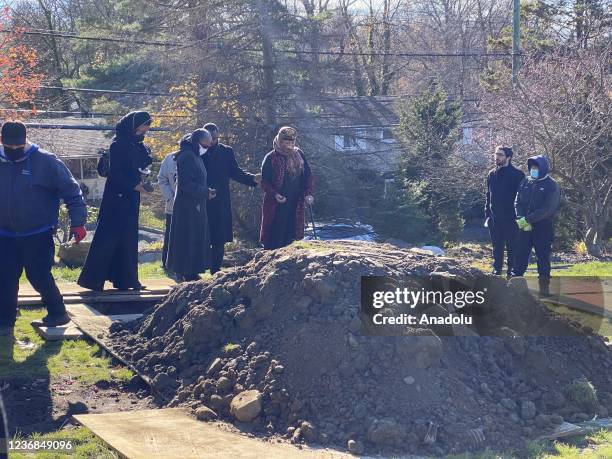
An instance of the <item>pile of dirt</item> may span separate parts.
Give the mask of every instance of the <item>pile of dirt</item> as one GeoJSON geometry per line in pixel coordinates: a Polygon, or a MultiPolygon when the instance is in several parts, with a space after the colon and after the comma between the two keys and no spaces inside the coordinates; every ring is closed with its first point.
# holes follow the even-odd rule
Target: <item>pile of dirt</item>
{"type": "Polygon", "coordinates": [[[402,328],[403,336],[368,336],[362,333],[360,317],[360,276],[421,276],[426,287],[436,288],[436,283],[457,276],[475,283],[484,276],[461,260],[421,255],[387,245],[353,242],[302,242],[277,251],[259,252],[247,265],[218,273],[211,282],[186,283],[174,289],[162,303],[126,329],[117,325],[112,336],[117,351],[151,379],[153,388],[169,406],[191,406],[202,419],[220,418],[234,421],[236,425],[265,436],[282,435],[288,439],[340,447],[355,453],[391,452],[441,454],[486,448],[503,449],[521,447],[525,440],[550,431],[564,420],[575,421],[605,415],[612,409],[612,353],[602,338],[554,317],[522,287],[506,285],[504,279],[487,277],[492,293],[479,327],[456,328],[462,336],[448,336],[448,327],[402,328]]]}

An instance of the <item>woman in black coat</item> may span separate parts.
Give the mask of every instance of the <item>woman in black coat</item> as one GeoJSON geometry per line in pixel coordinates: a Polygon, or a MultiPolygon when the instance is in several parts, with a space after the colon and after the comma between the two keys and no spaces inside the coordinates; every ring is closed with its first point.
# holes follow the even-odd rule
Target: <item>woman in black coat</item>
{"type": "Polygon", "coordinates": [[[102,291],[106,280],[112,281],[114,287],[120,290],[139,290],[143,288],[138,279],[138,227],[140,200],[140,193],[145,192],[142,181],[142,173],[152,162],[149,149],[143,143],[145,134],[151,125],[152,119],[147,112],[130,112],[120,120],[116,127],[116,134],[110,147],[109,159],[110,167],[104,191],[98,219],[98,224],[89,253],[77,283],[83,287],[97,291],[102,291]]]}
{"type": "Polygon", "coordinates": [[[200,274],[210,267],[210,243],[206,204],[208,199],[214,196],[215,191],[208,188],[206,169],[200,155],[212,144],[212,138],[209,132],[203,129],[199,129],[181,139],[180,150],[174,155],[177,163],[177,174],[176,193],[173,208],[167,259],[166,263],[167,269],[178,274],[182,281],[198,280],[200,274]]]}

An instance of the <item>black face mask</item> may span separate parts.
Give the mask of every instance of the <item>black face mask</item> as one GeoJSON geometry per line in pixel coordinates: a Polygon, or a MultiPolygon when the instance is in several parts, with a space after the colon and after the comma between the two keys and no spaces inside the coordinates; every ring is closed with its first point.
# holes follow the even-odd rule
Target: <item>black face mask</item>
{"type": "Polygon", "coordinates": [[[25,149],[26,148],[23,147],[15,149],[4,148],[4,153],[7,158],[11,161],[16,161],[23,158],[25,155],[25,149]]]}

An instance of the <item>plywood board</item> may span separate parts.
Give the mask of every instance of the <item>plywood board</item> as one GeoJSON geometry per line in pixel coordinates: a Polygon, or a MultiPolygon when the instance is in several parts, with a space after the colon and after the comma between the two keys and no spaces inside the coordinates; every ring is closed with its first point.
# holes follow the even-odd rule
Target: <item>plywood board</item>
{"type": "MultiPolygon", "coordinates": [[[[90,303],[88,304],[101,303],[139,302],[156,302],[161,301],[166,297],[166,293],[160,294],[156,294],[129,292],[122,294],[110,293],[98,293],[95,295],[71,296],[64,296],[64,304],[90,303]]],[[[43,303],[40,297],[33,296],[31,297],[19,297],[18,304],[23,306],[30,305],[38,305],[43,303]]]]}
{"type": "Polygon", "coordinates": [[[273,443],[224,430],[215,424],[198,421],[181,408],[112,413],[76,415],[74,419],[89,429],[123,457],[131,459],[175,458],[188,459],[210,459],[214,458],[251,459],[271,458],[294,459],[308,458],[317,459],[337,459],[354,457],[347,453],[326,449],[299,448],[286,444],[273,443]]]}
{"type": "MultiPolygon", "coordinates": [[[[144,292],[157,293],[161,293],[169,291],[171,288],[177,285],[172,279],[152,279],[142,281],[147,288],[144,292]]],[[[68,296],[72,296],[85,294],[90,295],[99,293],[84,288],[75,283],[71,282],[69,283],[58,283],[58,286],[62,294],[68,296]]],[[[19,297],[25,297],[38,296],[38,293],[28,284],[20,286],[19,297]]],[[[111,284],[107,282],[105,286],[105,292],[113,292],[117,294],[126,294],[135,293],[132,291],[118,291],[112,288],[111,284]]]]}
{"type": "Polygon", "coordinates": [[[34,327],[38,334],[47,341],[70,340],[79,339],[83,337],[83,333],[77,328],[75,324],[72,322],[64,326],[56,327],[34,327]]]}

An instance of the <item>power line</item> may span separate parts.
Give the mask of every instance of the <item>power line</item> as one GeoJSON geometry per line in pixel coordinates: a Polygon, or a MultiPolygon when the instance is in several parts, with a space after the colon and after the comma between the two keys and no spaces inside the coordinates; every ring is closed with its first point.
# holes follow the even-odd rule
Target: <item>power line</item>
{"type": "MultiPolygon", "coordinates": [[[[32,123],[24,123],[28,128],[37,129],[47,129],[70,130],[75,130],[98,131],[116,131],[115,126],[107,126],[99,125],[101,126],[83,125],[70,125],[54,124],[32,123]]],[[[165,132],[169,132],[173,130],[166,128],[150,128],[149,131],[156,132],[156,131],[165,132]]]]}
{"type": "MultiPolygon", "coordinates": [[[[42,85],[38,88],[64,91],[79,92],[104,93],[123,95],[141,95],[157,97],[169,97],[173,98],[184,97],[184,94],[163,93],[107,89],[87,88],[79,88],[42,85]]],[[[317,96],[300,99],[296,97],[276,97],[275,100],[280,101],[295,101],[302,100],[306,102],[315,101],[342,101],[375,100],[379,97],[393,99],[404,99],[418,96],[418,94],[386,94],[388,95],[372,96],[317,96]]],[[[242,93],[238,96],[204,96],[204,100],[239,100],[244,99],[244,95],[253,96],[257,94],[248,94],[242,93]]],[[[464,102],[477,102],[479,99],[471,98],[458,99],[464,102]]],[[[447,100],[458,100],[455,98],[451,97],[447,100]]],[[[10,86],[20,86],[17,84],[10,84],[10,86]]]]}
{"type": "MultiPolygon", "coordinates": [[[[493,53],[479,52],[472,52],[468,51],[447,53],[417,52],[354,52],[332,51],[297,50],[279,49],[274,49],[274,52],[285,54],[308,55],[348,56],[371,57],[421,58],[485,57],[490,59],[510,57],[512,53],[504,52],[493,53]]],[[[189,47],[191,43],[169,42],[138,40],[133,40],[124,38],[104,37],[97,37],[76,35],[76,32],[62,33],[51,31],[19,30],[2,29],[0,33],[12,33],[30,35],[35,35],[54,36],[60,38],[86,40],[104,42],[114,42],[145,45],[155,46],[178,47],[176,46],[189,47]]],[[[217,49],[225,49],[229,51],[257,52],[262,54],[263,50],[259,48],[237,47],[229,47],[225,48],[219,44],[208,44],[209,47],[217,49]]]]}
{"type": "MultiPolygon", "coordinates": [[[[41,114],[66,115],[70,116],[81,117],[84,119],[88,118],[103,117],[122,116],[126,113],[111,113],[80,111],[71,111],[49,110],[39,110],[17,109],[0,108],[0,112],[30,113],[34,116],[41,114]]],[[[194,116],[188,115],[171,115],[167,114],[151,113],[151,116],[159,118],[191,118],[194,116]]]]}
{"type": "Polygon", "coordinates": [[[101,37],[76,35],[76,32],[67,32],[47,31],[43,29],[30,29],[26,30],[18,29],[2,29],[0,33],[11,33],[27,35],[42,36],[51,36],[60,38],[104,42],[111,42],[135,44],[141,45],[169,47],[176,46],[183,46],[183,43],[175,42],[140,40],[110,37],[101,37]]]}
{"type": "Polygon", "coordinates": [[[182,97],[178,94],[155,92],[131,91],[121,90],[103,89],[83,88],[65,87],[57,86],[52,86],[42,85],[38,87],[41,89],[59,90],[75,92],[107,93],[112,94],[120,94],[139,95],[152,96],[175,97],[182,97]]]}

